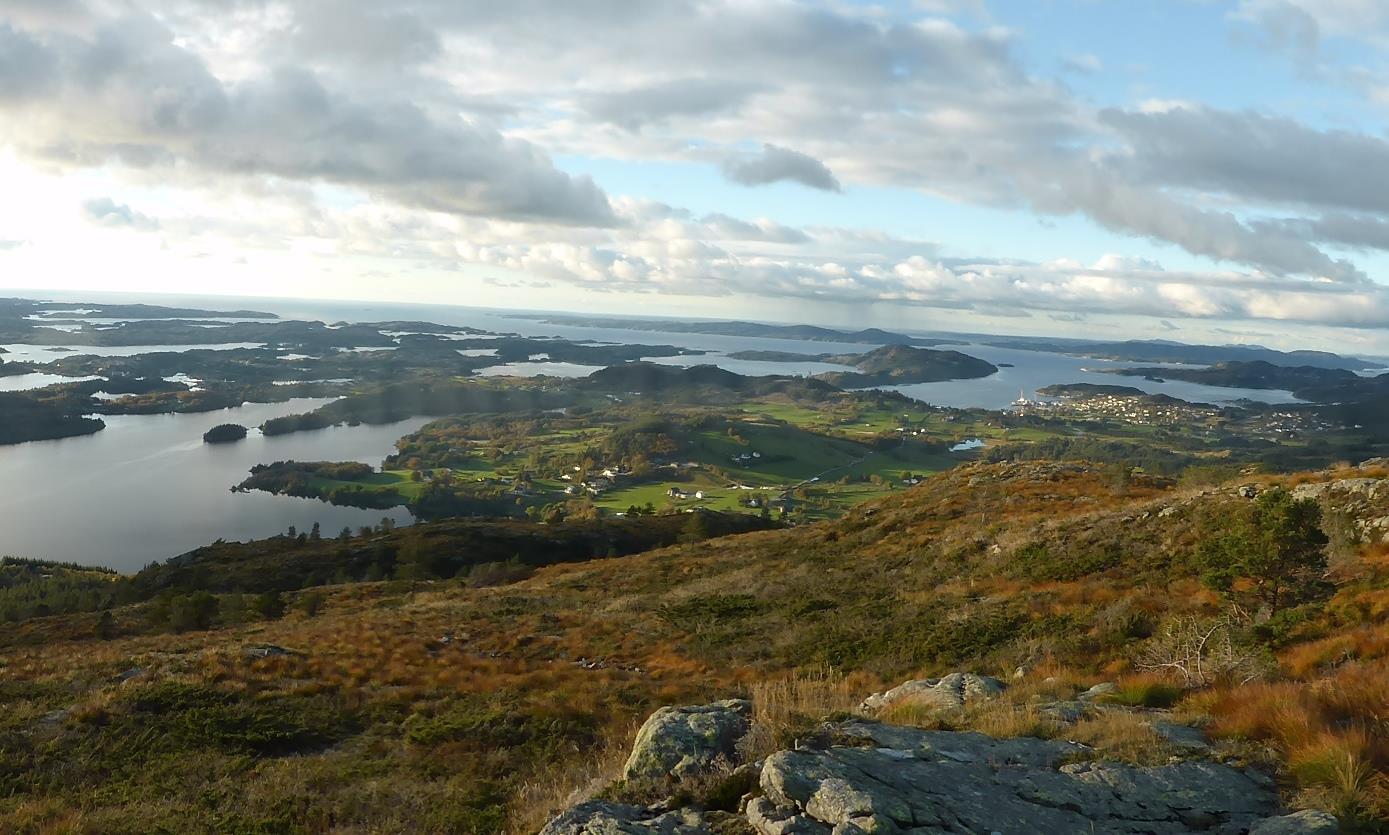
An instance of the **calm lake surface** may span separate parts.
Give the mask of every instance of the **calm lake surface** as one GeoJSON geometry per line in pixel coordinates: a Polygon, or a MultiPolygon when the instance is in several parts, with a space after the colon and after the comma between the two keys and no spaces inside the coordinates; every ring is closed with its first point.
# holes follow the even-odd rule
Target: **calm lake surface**
{"type": "Polygon", "coordinates": [[[305,532],[317,521],[327,537],[344,527],[377,524],[385,515],[402,525],[412,521],[406,510],[366,510],[333,506],[318,500],[229,491],[254,464],[285,460],[354,460],[378,466],[399,437],[428,422],[422,418],[381,426],[343,427],[264,438],[255,430],[241,443],[204,445],[200,435],[215,424],[233,422],[254,427],[269,418],[314,409],[328,400],[298,399],[276,404],[247,404],[237,408],[198,414],[106,417],[107,429],[89,436],[0,447],[0,553],[101,565],[127,572],[215,541],[262,538],[284,531],[290,524],[305,532]]]}
{"type": "MultiPolygon", "coordinates": [[[[227,445],[204,445],[200,435],[213,425],[230,421],[253,427],[272,417],[307,411],[327,401],[303,399],[274,404],[255,404],[204,414],[107,417],[107,429],[90,436],[0,447],[0,553],[103,565],[128,572],[220,539],[241,540],[271,536],[292,525],[306,532],[316,520],[326,535],[391,518],[400,525],[410,522],[409,513],[336,507],[317,500],[228,491],[256,464],[288,459],[356,461],[378,466],[400,437],[429,421],[422,417],[387,426],[338,427],[265,439],[254,429],[245,441],[227,445]]],[[[276,312],[286,318],[354,322],[416,319],[534,337],[553,336],[595,343],[666,344],[709,354],[659,358],[652,361],[681,367],[710,363],[743,375],[806,375],[846,368],[821,362],[776,363],[730,359],[727,354],[751,349],[813,354],[863,353],[872,345],[553,325],[507,312],[440,306],[323,302],[299,300],[122,297],[114,294],[80,294],[84,300],[125,301],[218,308],[243,307],[276,312]]],[[[975,345],[946,346],[1005,366],[989,378],[896,387],[909,396],[942,406],[1004,408],[1023,392],[1029,397],[1046,384],[1086,382],[1125,385],[1199,402],[1222,403],[1244,398],[1273,403],[1296,402],[1288,392],[1229,389],[1178,382],[1159,383],[1097,372],[1126,363],[975,345]]],[[[252,345],[93,347],[72,343],[69,351],[25,345],[5,345],[7,359],[42,362],[77,353],[121,355],[200,348],[257,347],[252,345]]],[[[596,367],[540,361],[492,368],[483,374],[583,376],[596,367]]],[[[32,387],[60,381],[45,374],[0,378],[0,390],[32,387]]]]}

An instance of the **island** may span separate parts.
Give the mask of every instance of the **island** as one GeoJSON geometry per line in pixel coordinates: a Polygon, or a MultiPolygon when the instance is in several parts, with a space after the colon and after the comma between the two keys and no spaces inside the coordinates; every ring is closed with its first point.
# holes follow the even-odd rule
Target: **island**
{"type": "Polygon", "coordinates": [[[737,360],[782,363],[817,362],[826,362],[830,354],[825,353],[815,354],[770,350],[745,350],[727,353],[728,358],[737,360]]]}
{"type": "Polygon", "coordinates": [[[34,366],[28,363],[17,361],[12,361],[6,362],[0,359],[0,377],[15,376],[35,372],[34,366]]]}
{"type": "Polygon", "coordinates": [[[897,342],[860,354],[809,354],[768,350],[747,350],[727,354],[730,359],[769,362],[812,362],[852,366],[857,372],[826,372],[815,376],[842,388],[863,388],[873,386],[934,382],[985,377],[997,372],[998,366],[960,352],[933,350],[897,342]]]}
{"type": "Polygon", "coordinates": [[[1144,396],[1148,393],[1138,388],[1129,386],[1086,383],[1069,383],[1048,385],[1037,390],[1038,394],[1049,397],[1083,397],[1108,395],[1113,396],[1144,396]]]}
{"type": "Polygon", "coordinates": [[[244,439],[248,433],[247,427],[232,423],[225,423],[213,427],[203,434],[203,442],[211,444],[231,443],[244,439]]]}
{"type": "Polygon", "coordinates": [[[853,366],[856,372],[826,372],[815,377],[841,388],[865,388],[883,385],[898,385],[982,378],[996,373],[998,368],[987,361],[956,351],[945,351],[896,344],[884,346],[862,354],[825,356],[824,362],[853,366]]]}

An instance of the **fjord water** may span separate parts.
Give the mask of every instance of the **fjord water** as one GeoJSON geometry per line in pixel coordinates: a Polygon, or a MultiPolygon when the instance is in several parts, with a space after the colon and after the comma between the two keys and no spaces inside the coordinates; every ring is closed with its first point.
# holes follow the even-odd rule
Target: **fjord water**
{"type": "Polygon", "coordinates": [[[426,423],[424,417],[381,426],[342,427],[266,438],[254,431],[241,443],[204,445],[201,436],[210,427],[228,421],[254,427],[269,418],[310,410],[329,401],[318,399],[299,399],[276,404],[253,404],[209,413],[106,417],[107,428],[94,435],[0,447],[0,554],[78,562],[131,571],[217,540],[243,540],[276,535],[292,525],[306,532],[318,521],[325,536],[334,536],[341,528],[375,524],[389,516],[396,524],[409,524],[409,513],[399,508],[388,511],[337,507],[320,501],[255,492],[232,494],[228,489],[245,478],[251,465],[279,460],[355,460],[377,466],[393,450],[396,439],[426,423]]]}
{"type": "Polygon", "coordinates": [[[999,365],[999,372],[988,377],[974,380],[918,384],[890,387],[909,396],[935,405],[964,408],[977,407],[1000,409],[1008,407],[1022,393],[1034,400],[1036,390],[1052,384],[1085,383],[1134,387],[1151,394],[1163,394],[1189,401],[1220,405],[1244,399],[1273,404],[1301,402],[1289,392],[1280,390],[1260,390],[1212,386],[1176,380],[1153,381],[1138,377],[1104,373],[1103,369],[1134,367],[1163,367],[1157,363],[1137,363],[1078,357],[1060,354],[972,344],[959,346],[946,346],[999,365]]]}

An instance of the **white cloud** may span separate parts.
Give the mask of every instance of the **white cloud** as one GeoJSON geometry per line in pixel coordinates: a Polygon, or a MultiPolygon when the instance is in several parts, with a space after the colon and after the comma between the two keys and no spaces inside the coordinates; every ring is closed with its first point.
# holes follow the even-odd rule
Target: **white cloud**
{"type": "MultiPolygon", "coordinates": [[[[9,1],[0,12],[0,142],[38,169],[97,179],[107,202],[84,207],[89,223],[158,231],[169,247],[327,252],[450,269],[481,264],[499,281],[543,281],[611,291],[895,301],[954,309],[1039,309],[1062,315],[1114,311],[1173,317],[1259,317],[1361,325],[1384,322],[1384,292],[1343,249],[1389,249],[1389,142],[1374,134],[1309,126],[1291,119],[1167,99],[1098,110],[1060,83],[1028,71],[1016,54],[1023,34],[989,26],[982,4],[932,1],[907,18],[863,6],[786,0],[595,0],[591,2],[423,0],[392,4],[354,0],[9,1]],[[787,181],[830,192],[861,185],[913,189],[955,201],[1055,217],[1078,215],[1117,235],[1175,245],[1222,266],[1205,274],[1176,272],[1117,253],[1091,264],[946,257],[952,242],[901,240],[873,230],[791,225],[779,218],[744,218],[736,207],[691,212],[639,195],[614,195],[552,162],[569,154],[611,161],[678,161],[750,186],[787,181]],[[121,187],[190,194],[194,211],[166,212],[121,187]],[[938,15],[972,14],[968,25],[938,15]]],[[[1383,4],[1345,0],[1246,0],[1240,13],[1283,47],[1307,50],[1327,37],[1358,37],[1389,21],[1383,4]]],[[[1064,61],[1070,71],[1101,71],[1098,57],[1077,53],[1064,61]]]]}
{"type": "Polygon", "coordinates": [[[592,181],[558,172],[541,150],[480,124],[438,118],[410,100],[364,98],[334,87],[309,68],[277,68],[234,84],[222,83],[199,57],[179,45],[177,35],[152,18],[136,16],[106,22],[88,39],[60,34],[30,35],[7,26],[0,28],[1,54],[17,54],[20,60],[0,62],[0,91],[13,103],[0,131],[0,138],[47,164],[76,168],[117,164],[137,168],[174,170],[181,165],[224,176],[265,176],[355,186],[399,203],[435,211],[602,225],[613,220],[606,196],[592,181]]]}

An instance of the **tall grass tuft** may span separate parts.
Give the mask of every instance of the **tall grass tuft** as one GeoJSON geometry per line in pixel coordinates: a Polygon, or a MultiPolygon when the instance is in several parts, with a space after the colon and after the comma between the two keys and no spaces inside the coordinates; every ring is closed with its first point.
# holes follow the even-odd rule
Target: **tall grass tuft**
{"type": "Polygon", "coordinates": [[[744,760],[756,759],[792,743],[796,737],[805,733],[830,716],[854,712],[866,690],[866,677],[847,677],[827,666],[805,671],[799,671],[788,676],[755,682],[750,687],[753,710],[752,729],[743,743],[741,753],[744,760]]]}

